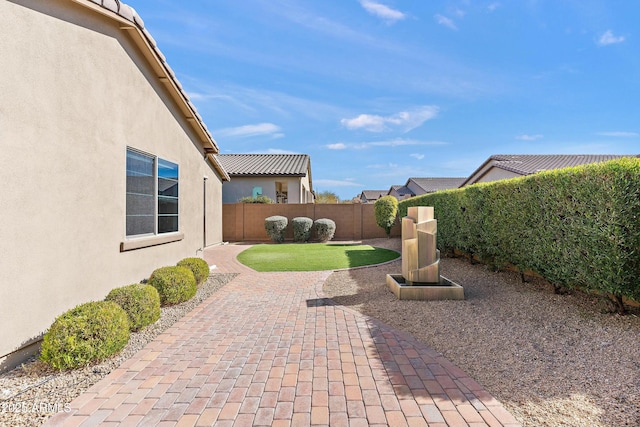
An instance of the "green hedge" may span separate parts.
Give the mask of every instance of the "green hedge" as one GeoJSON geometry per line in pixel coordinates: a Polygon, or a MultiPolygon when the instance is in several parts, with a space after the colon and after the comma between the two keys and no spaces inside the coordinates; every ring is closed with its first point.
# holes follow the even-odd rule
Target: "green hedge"
{"type": "Polygon", "coordinates": [[[405,200],[399,203],[399,217],[405,217],[409,206],[433,206],[438,225],[438,247],[442,252],[456,249],[472,254],[497,267],[511,264],[522,271],[532,270],[558,286],[601,292],[615,296],[619,300],[624,297],[640,301],[640,158],[625,158],[620,160],[538,173],[526,177],[473,185],[467,188],[438,192],[405,200]]]}

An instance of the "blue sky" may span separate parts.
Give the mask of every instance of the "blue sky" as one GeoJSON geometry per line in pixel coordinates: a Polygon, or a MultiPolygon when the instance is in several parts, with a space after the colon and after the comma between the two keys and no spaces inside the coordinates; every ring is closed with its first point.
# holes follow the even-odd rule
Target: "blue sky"
{"type": "Polygon", "coordinates": [[[311,156],[314,191],[333,191],[342,199],[350,199],[366,189],[388,189],[391,185],[404,184],[409,177],[466,177],[492,154],[640,154],[640,3],[632,0],[431,0],[124,0],[138,12],[224,153],[305,153],[311,156]]]}

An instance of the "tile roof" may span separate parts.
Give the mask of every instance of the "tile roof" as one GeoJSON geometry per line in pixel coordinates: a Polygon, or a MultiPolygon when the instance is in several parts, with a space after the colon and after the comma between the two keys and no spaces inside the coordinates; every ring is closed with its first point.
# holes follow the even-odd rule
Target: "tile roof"
{"type": "Polygon", "coordinates": [[[393,185],[390,190],[389,193],[391,193],[391,191],[395,191],[398,195],[403,196],[407,195],[411,196],[416,195],[405,185],[393,185]]]}
{"type": "Polygon", "coordinates": [[[475,182],[476,175],[482,171],[488,165],[522,175],[528,175],[547,170],[559,169],[569,167],[601,162],[627,157],[640,157],[640,155],[633,154],[629,155],[591,155],[587,154],[577,155],[539,155],[535,154],[513,155],[495,154],[488,159],[465,180],[461,185],[467,185],[470,181],[475,182]]]}
{"type": "Polygon", "coordinates": [[[388,194],[388,190],[363,190],[361,194],[362,195],[368,200],[376,200],[379,198],[388,194]]]}
{"type": "Polygon", "coordinates": [[[628,155],[494,155],[489,159],[496,160],[495,166],[507,170],[524,175],[527,175],[546,170],[550,170],[581,165],[607,161],[630,156],[628,155]]]}
{"type": "Polygon", "coordinates": [[[217,156],[218,159],[230,176],[304,176],[309,172],[310,164],[310,159],[309,155],[303,154],[221,154],[217,156]]]}
{"type": "Polygon", "coordinates": [[[429,193],[438,191],[442,190],[458,188],[467,178],[453,177],[445,177],[443,178],[409,178],[409,181],[413,181],[414,183],[425,191],[425,193],[429,193]]]}

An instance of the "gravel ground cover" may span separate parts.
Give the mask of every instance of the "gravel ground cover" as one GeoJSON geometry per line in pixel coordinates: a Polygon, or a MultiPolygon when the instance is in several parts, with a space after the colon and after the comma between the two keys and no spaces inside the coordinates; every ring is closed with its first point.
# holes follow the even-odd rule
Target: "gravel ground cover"
{"type": "MultiPolygon", "coordinates": [[[[519,274],[507,272],[492,272],[484,266],[461,259],[445,258],[441,260],[441,274],[465,286],[466,301],[398,301],[385,286],[385,274],[402,272],[399,260],[381,266],[334,272],[325,283],[324,292],[337,302],[406,332],[440,352],[484,385],[525,427],[544,426],[599,427],[640,426],[640,310],[634,309],[627,317],[614,314],[615,307],[604,299],[573,292],[562,295],[554,294],[552,287],[539,281],[522,284],[519,274]]],[[[12,371],[0,375],[0,426],[39,426],[56,411],[64,410],[65,406],[214,292],[234,278],[235,274],[212,274],[193,299],[182,304],[162,309],[161,320],[144,330],[133,334],[127,347],[117,356],[107,361],[79,370],[60,373],[49,369],[35,359],[12,371]]],[[[377,239],[362,243],[399,250],[400,239],[377,239]]]]}
{"type": "MultiPolygon", "coordinates": [[[[324,285],[324,292],[337,303],[378,319],[413,336],[442,354],[481,383],[493,395],[526,427],[570,427],[640,426],[640,312],[634,308],[626,317],[614,313],[615,307],[605,299],[574,292],[555,294],[551,286],[537,279],[523,284],[519,274],[510,272],[492,272],[485,266],[459,258],[442,258],[440,274],[464,286],[466,299],[462,301],[398,301],[385,285],[385,276],[389,273],[401,273],[401,261],[380,266],[333,273],[324,285]]],[[[400,239],[382,239],[365,243],[400,250],[400,239]]]]}
{"type": "Polygon", "coordinates": [[[199,286],[195,297],[183,303],[161,308],[161,317],[157,322],[140,331],[133,333],[127,346],[117,355],[103,362],[82,369],[60,372],[52,369],[34,357],[20,367],[0,375],[0,426],[6,427],[39,426],[55,413],[64,411],[72,400],[108,374],[123,362],[141,349],[149,342],[234,278],[236,274],[212,273],[206,282],[199,286]]]}

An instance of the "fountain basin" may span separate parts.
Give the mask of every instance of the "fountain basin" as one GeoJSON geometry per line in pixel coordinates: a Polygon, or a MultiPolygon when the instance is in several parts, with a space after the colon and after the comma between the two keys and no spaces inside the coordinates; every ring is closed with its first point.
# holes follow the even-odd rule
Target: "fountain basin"
{"type": "Polygon", "coordinates": [[[435,300],[464,300],[464,291],[463,287],[452,281],[440,275],[440,283],[415,285],[417,284],[408,285],[401,274],[387,274],[386,279],[387,286],[399,300],[422,300],[426,301],[435,300]]]}

